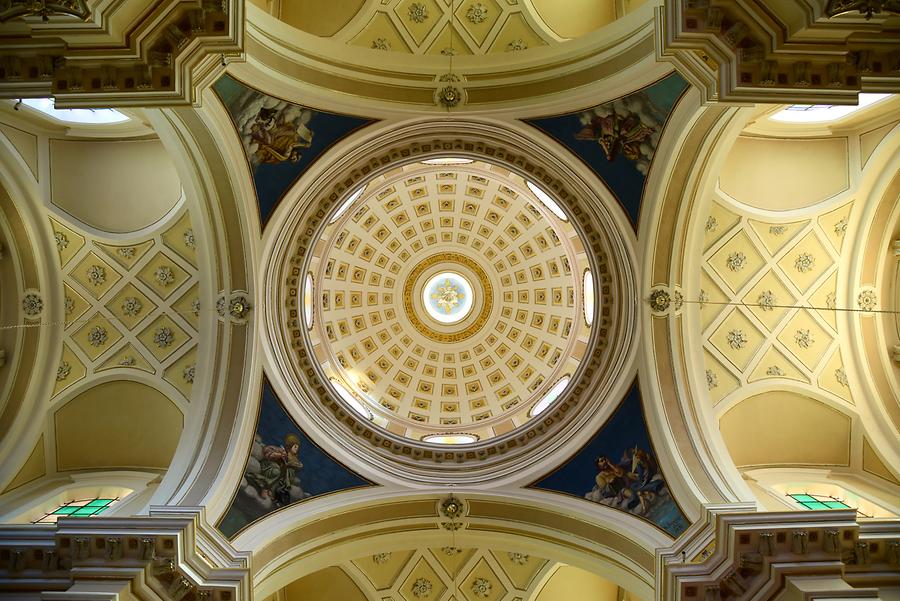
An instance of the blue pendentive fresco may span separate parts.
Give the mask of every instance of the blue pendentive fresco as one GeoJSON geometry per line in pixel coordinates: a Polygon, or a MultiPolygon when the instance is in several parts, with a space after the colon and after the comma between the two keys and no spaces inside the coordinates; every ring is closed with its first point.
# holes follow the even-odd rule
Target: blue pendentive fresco
{"type": "Polygon", "coordinates": [[[652,447],[642,410],[640,393],[636,381],[613,415],[580,451],[555,471],[529,486],[533,488],[568,494],[624,511],[653,523],[674,537],[680,535],[689,525],[670,492],[652,447]]]}
{"type": "Polygon", "coordinates": [[[230,506],[217,527],[224,535],[231,538],[244,527],[278,509],[321,495],[343,490],[374,485],[341,464],[313,443],[285,411],[268,381],[264,380],[257,427],[244,474],[230,506]]]}
{"type": "Polygon", "coordinates": [[[636,226],[639,217],[644,184],[664,126],[677,101],[688,88],[687,82],[677,73],[673,73],[648,87],[623,97],[585,110],[567,114],[525,121],[544,131],[579,156],[608,186],[623,206],[636,226]]]}
{"type": "Polygon", "coordinates": [[[266,95],[241,83],[227,75],[223,76],[212,86],[228,111],[236,128],[249,163],[256,191],[261,223],[265,225],[283,195],[308,167],[333,144],[354,131],[373,122],[373,120],[322,111],[299,105],[266,95]]]}

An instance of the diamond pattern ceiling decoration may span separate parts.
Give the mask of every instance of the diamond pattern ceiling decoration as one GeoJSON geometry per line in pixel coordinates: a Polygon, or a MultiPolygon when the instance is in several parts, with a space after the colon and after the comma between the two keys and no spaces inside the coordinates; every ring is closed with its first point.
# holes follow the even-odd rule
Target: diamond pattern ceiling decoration
{"type": "Polygon", "coordinates": [[[525,7],[518,3],[502,2],[495,0],[466,0],[452,3],[439,0],[401,0],[395,3],[387,1],[377,5],[367,20],[355,19],[335,37],[350,40],[351,44],[371,49],[418,54],[465,55],[520,51],[558,42],[560,38],[541,25],[534,15],[524,16],[525,7]]]}
{"type": "Polygon", "coordinates": [[[838,350],[837,295],[839,250],[852,216],[852,203],[810,214],[810,219],[779,222],[762,219],[724,197],[712,201],[704,233],[705,261],[700,271],[699,312],[706,348],[704,365],[709,401],[714,404],[738,392],[746,383],[785,379],[811,386],[848,402],[852,402],[848,380],[838,350]]]}
{"type": "Polygon", "coordinates": [[[770,270],[767,274],[753,285],[742,299],[752,314],[770,331],[774,331],[778,325],[789,311],[788,307],[794,306],[796,298],[775,272],[770,270]]]}
{"type": "Polygon", "coordinates": [[[714,272],[727,287],[733,292],[739,291],[765,263],[762,255],[750,241],[748,234],[743,229],[726,241],[712,256],[710,263],[714,272]]]}
{"type": "Polygon", "coordinates": [[[55,220],[51,219],[51,225],[54,231],[54,237],[58,253],[59,253],[61,265],[66,266],[72,258],[76,255],[85,244],[85,238],[70,228],[55,220]]]}
{"type": "Polygon", "coordinates": [[[86,369],[84,364],[76,353],[72,350],[68,344],[64,344],[61,359],[57,371],[55,384],[53,394],[56,395],[64,389],[76,383],[85,377],[86,373],[86,369]]]}
{"type": "Polygon", "coordinates": [[[399,596],[407,601],[420,601],[428,598],[439,599],[447,589],[447,586],[432,564],[423,557],[420,557],[413,566],[402,583],[398,588],[399,596]]]}
{"type": "Polygon", "coordinates": [[[744,370],[753,358],[763,343],[765,337],[740,309],[734,309],[726,317],[710,337],[709,340],[713,347],[739,369],[744,370]]]}
{"type": "Polygon", "coordinates": [[[189,215],[185,210],[171,225],[153,235],[111,243],[97,239],[74,225],[51,219],[64,271],[63,285],[65,298],[66,340],[63,347],[54,395],[58,394],[79,380],[100,372],[138,370],[164,378],[186,398],[190,398],[194,377],[192,369],[196,361],[196,345],[200,321],[198,272],[195,266],[197,242],[194,238],[189,215]]]}
{"type": "Polygon", "coordinates": [[[97,300],[103,297],[121,278],[118,271],[94,252],[90,250],[75,266],[70,272],[70,276],[76,281],[80,283],[82,288],[97,300]]]}
{"type": "Polygon", "coordinates": [[[147,317],[155,310],[156,306],[150,298],[139,290],[133,284],[128,283],[119,291],[105,307],[128,329],[132,329],[147,317]]]}
{"type": "Polygon", "coordinates": [[[778,339],[784,347],[802,362],[812,373],[824,357],[826,350],[830,348],[833,339],[831,334],[821,326],[809,311],[801,310],[795,313],[778,335],[778,339]]]}
{"type": "Polygon", "coordinates": [[[75,332],[73,337],[77,346],[90,361],[95,361],[101,356],[114,347],[122,337],[121,332],[104,316],[98,312],[89,319],[75,332]]]}
{"type": "Polygon", "coordinates": [[[174,293],[189,277],[189,273],[163,252],[159,252],[148,261],[138,273],[138,279],[162,298],[166,299],[174,293]]]}
{"type": "Polygon", "coordinates": [[[805,293],[813,284],[821,279],[829,270],[834,261],[831,255],[819,238],[814,232],[808,232],[799,242],[784,253],[778,264],[786,274],[790,274],[790,279],[801,293],[805,293]]]}
{"type": "Polygon", "coordinates": [[[361,588],[368,598],[419,601],[431,599],[454,599],[458,601],[507,601],[534,598],[541,583],[559,565],[521,551],[455,547],[448,542],[448,546],[414,550],[390,551],[355,559],[340,566],[361,588]]]}
{"type": "Polygon", "coordinates": [[[126,270],[130,270],[146,253],[153,245],[153,240],[148,240],[139,244],[122,246],[109,245],[95,242],[95,245],[102,249],[106,254],[117,262],[122,267],[126,270]]]}

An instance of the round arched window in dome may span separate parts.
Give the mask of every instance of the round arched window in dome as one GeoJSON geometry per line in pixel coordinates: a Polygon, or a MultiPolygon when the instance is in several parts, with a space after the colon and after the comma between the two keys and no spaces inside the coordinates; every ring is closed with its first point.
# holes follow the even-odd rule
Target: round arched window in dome
{"type": "Polygon", "coordinates": [[[593,313],[593,288],[586,292],[582,275],[590,268],[586,244],[560,204],[546,190],[506,169],[479,160],[448,157],[407,164],[353,187],[321,229],[308,259],[307,291],[315,281],[315,294],[304,295],[306,324],[311,325],[306,343],[333,391],[357,414],[394,435],[428,443],[450,445],[480,444],[513,430],[532,419],[537,402],[561,395],[585,358],[592,329],[583,316],[593,313]]]}
{"type": "Polygon", "coordinates": [[[308,329],[312,328],[314,321],[314,281],[311,273],[308,273],[304,281],[303,294],[303,302],[304,320],[308,329]]]}

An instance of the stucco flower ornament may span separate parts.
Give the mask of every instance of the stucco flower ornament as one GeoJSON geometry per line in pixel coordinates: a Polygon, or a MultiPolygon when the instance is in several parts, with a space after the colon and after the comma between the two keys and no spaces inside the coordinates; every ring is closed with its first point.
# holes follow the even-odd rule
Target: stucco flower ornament
{"type": "Polygon", "coordinates": [[[411,588],[412,594],[417,598],[426,598],[430,596],[433,586],[430,580],[423,578],[418,578],[413,584],[411,588]]]}
{"type": "Polygon", "coordinates": [[[487,20],[488,8],[483,4],[479,2],[469,6],[466,13],[466,17],[468,21],[474,24],[479,24],[487,20]]]}
{"type": "Polygon", "coordinates": [[[490,595],[492,588],[492,583],[485,578],[476,578],[472,584],[472,593],[477,597],[486,598],[490,595]]]}

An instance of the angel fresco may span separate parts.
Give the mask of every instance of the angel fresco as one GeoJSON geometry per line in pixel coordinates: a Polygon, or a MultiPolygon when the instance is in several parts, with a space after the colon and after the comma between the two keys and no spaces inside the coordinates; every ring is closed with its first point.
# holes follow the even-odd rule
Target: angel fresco
{"type": "Polygon", "coordinates": [[[324,111],[268,95],[246,85],[224,73],[213,85],[215,92],[229,113],[250,168],[262,225],[266,223],[287,191],[317,159],[324,152],[354,131],[373,122],[369,119],[324,111]]]}
{"type": "Polygon", "coordinates": [[[256,429],[245,468],[230,506],[217,526],[224,535],[232,537],[250,524],[277,510],[317,496],[343,490],[374,485],[341,464],[312,442],[286,411],[266,380],[263,389],[256,429]]]}
{"type": "Polygon", "coordinates": [[[287,121],[285,111],[272,108],[262,107],[257,114],[256,118],[250,126],[248,152],[252,152],[251,161],[257,164],[268,163],[278,163],[286,161],[297,163],[301,157],[301,150],[310,147],[314,133],[302,122],[295,118],[287,121]]]}
{"type": "Polygon", "coordinates": [[[669,492],[655,458],[648,451],[636,446],[625,450],[620,460],[616,462],[606,456],[598,456],[595,462],[597,472],[593,489],[585,495],[586,499],[638,515],[649,516],[660,503],[668,500],[669,492]]]}
{"type": "Polygon", "coordinates": [[[597,106],[582,113],[579,118],[582,128],[573,135],[578,140],[596,140],[602,149],[607,160],[611,162],[620,156],[632,161],[639,172],[646,175],[658,142],[666,114],[658,108],[646,92],[640,92],[597,106]]]}
{"type": "Polygon", "coordinates": [[[276,509],[309,496],[301,487],[298,472],[304,468],[299,458],[300,440],[298,434],[290,433],[284,437],[283,445],[265,445],[259,435],[256,436],[241,487],[242,494],[254,500],[265,509],[276,509]]]}
{"type": "Polygon", "coordinates": [[[654,129],[645,125],[634,115],[622,116],[614,113],[605,116],[593,115],[583,129],[575,135],[576,139],[597,140],[606,155],[607,160],[612,161],[619,154],[633,161],[640,159],[640,145],[653,134],[654,129]]]}

